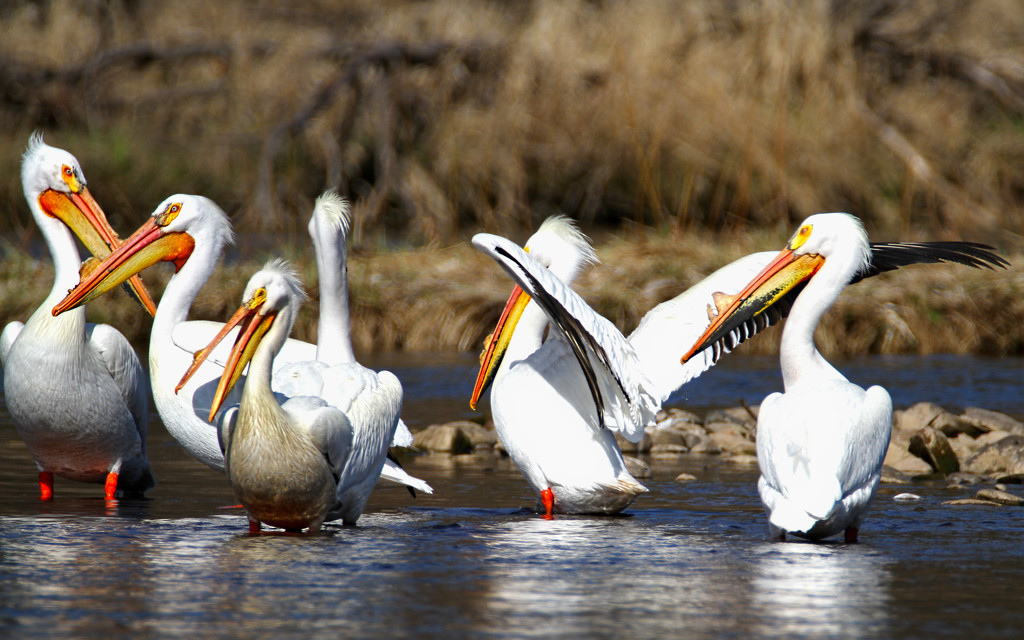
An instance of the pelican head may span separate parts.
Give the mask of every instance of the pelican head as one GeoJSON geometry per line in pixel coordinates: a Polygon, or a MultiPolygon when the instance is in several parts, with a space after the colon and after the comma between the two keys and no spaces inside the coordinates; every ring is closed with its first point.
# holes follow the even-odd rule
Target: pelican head
{"type": "Polygon", "coordinates": [[[165,199],[143,225],[100,263],[92,265],[83,276],[82,280],[53,310],[54,316],[87,303],[157,262],[166,261],[174,263],[177,271],[181,270],[195,249],[197,238],[211,239],[209,250],[219,252],[233,237],[227,217],[214,202],[202,196],[178,194],[165,199]]]}
{"type": "MultiPolygon", "coordinates": [[[[83,171],[77,159],[70,152],[45,144],[41,132],[32,133],[22,161],[22,185],[37,224],[44,233],[59,223],[71,230],[96,259],[105,257],[120,244],[120,239],[110,225],[105,214],[88,189],[83,171]]],[[[126,288],[131,296],[153,316],[156,306],[140,279],[136,277],[128,282],[126,288]]]]}
{"type": "MultiPolygon", "coordinates": [[[[588,237],[580,231],[572,220],[564,216],[559,215],[548,218],[529,239],[524,248],[531,256],[566,283],[571,283],[583,268],[598,261],[588,237]]],[[[517,285],[512,292],[481,356],[481,365],[470,402],[471,408],[475,408],[479,398],[493,380],[515,331],[516,326],[531,298],[517,285]]]]}
{"type": "Polygon", "coordinates": [[[224,399],[230,392],[251,360],[258,346],[272,326],[277,328],[274,334],[274,353],[278,350],[289,334],[297,316],[299,306],[308,298],[295,271],[284,260],[273,260],[251,277],[244,291],[242,304],[208,346],[196,352],[193,362],[176,387],[176,392],[182,388],[222,339],[238,325],[242,327],[233,347],[213,400],[208,420],[212,422],[224,399]]]}
{"type": "Polygon", "coordinates": [[[314,204],[314,212],[310,220],[308,229],[311,236],[315,238],[321,235],[329,236],[331,231],[347,237],[351,222],[351,212],[349,202],[333,190],[327,190],[317,198],[314,204]],[[324,227],[323,232],[319,231],[320,226],[324,227]]]}
{"type": "Polygon", "coordinates": [[[866,233],[859,219],[847,213],[821,213],[806,218],[781,252],[747,285],[736,295],[714,294],[715,309],[708,311],[712,318],[712,323],[681,360],[684,364],[695,354],[724,339],[746,322],[763,313],[796,289],[804,285],[819,272],[827,262],[835,267],[832,271],[837,282],[836,293],[851,280],[856,273],[867,268],[871,258],[871,250],[866,233]]]}

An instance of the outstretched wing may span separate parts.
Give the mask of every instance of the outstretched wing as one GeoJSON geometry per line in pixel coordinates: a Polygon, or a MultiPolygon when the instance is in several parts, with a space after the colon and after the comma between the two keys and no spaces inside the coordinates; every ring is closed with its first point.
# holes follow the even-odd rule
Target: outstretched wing
{"type": "MultiPolygon", "coordinates": [[[[883,243],[871,243],[871,257],[867,267],[852,278],[850,284],[908,265],[947,262],[978,268],[1005,268],[1010,264],[987,245],[968,242],[887,242],[883,243]]],[[[698,360],[697,367],[703,367],[702,371],[714,364],[723,354],[727,353],[749,338],[787,316],[795,300],[803,289],[803,283],[782,296],[766,311],[751,318],[736,317],[734,323],[725,323],[715,335],[721,335],[688,361],[698,360]]],[[[749,280],[717,290],[729,293],[738,292],[749,280]]],[[[753,256],[749,256],[720,270],[724,270],[753,256]]],[[[692,336],[691,344],[699,337],[699,333],[692,336]]],[[[679,353],[685,353],[688,347],[684,347],[679,353]]]]}
{"type": "Polygon", "coordinates": [[[598,314],[567,285],[513,242],[490,234],[478,234],[472,239],[475,246],[492,257],[543,310],[560,338],[570,346],[583,371],[593,397],[600,422],[609,429],[620,432],[628,439],[640,439],[645,425],[652,422],[661,402],[650,393],[651,384],[640,365],[634,348],[611,322],[598,314]]]}
{"type": "MultiPolygon", "coordinates": [[[[641,366],[653,383],[652,391],[662,403],[679,387],[698,376],[715,364],[721,355],[723,348],[709,348],[695,355],[683,365],[679,357],[690,348],[708,326],[710,309],[714,309],[714,294],[718,292],[734,293],[739,291],[771,261],[777,252],[761,252],[746,256],[719,269],[681,294],[652,308],[628,338],[635,349],[641,366]]],[[[736,341],[727,345],[726,351],[784,317],[792,303],[792,299],[787,304],[781,301],[760,316],[732,328],[728,336],[736,341]]]]}

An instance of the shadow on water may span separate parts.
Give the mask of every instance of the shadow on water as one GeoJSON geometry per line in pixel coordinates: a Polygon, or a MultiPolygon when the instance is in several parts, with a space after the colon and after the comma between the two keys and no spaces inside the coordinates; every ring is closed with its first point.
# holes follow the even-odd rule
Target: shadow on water
{"type": "MultiPolygon", "coordinates": [[[[883,485],[857,545],[768,542],[756,488],[756,467],[694,456],[682,462],[651,461],[650,490],[621,518],[560,517],[548,522],[531,513],[536,496],[508,460],[493,456],[421,456],[407,459],[408,471],[431,482],[437,492],[412,499],[402,487],[381,484],[356,528],[329,523],[321,536],[249,536],[245,518],[221,476],[188,458],[153,417],[150,456],[159,484],[146,500],[103,501],[100,486],[57,480],[55,500],[38,502],[34,464],[0,408],[0,633],[6,636],[263,636],[543,638],[614,637],[906,638],[1018,637],[1024,618],[1019,589],[1024,576],[1019,509],[953,507],[941,502],[961,495],[938,484],[883,485]],[[892,497],[910,490],[921,500],[897,503],[892,497]],[[697,476],[695,483],[674,482],[681,471],[697,476]]],[[[407,386],[406,420],[415,427],[468,414],[463,386],[471,362],[394,362],[381,364],[397,371],[407,386]]],[[[1017,378],[1001,387],[1007,403],[1020,402],[1017,378]]],[[[977,404],[1018,413],[1011,405],[977,404]]],[[[732,393],[728,369],[722,386],[732,393]]],[[[980,380],[986,372],[962,373],[980,380]]]]}

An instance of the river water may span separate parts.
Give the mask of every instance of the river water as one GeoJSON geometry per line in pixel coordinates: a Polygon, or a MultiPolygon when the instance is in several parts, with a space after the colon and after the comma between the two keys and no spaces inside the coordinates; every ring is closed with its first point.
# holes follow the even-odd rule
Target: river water
{"type": "MultiPolygon", "coordinates": [[[[857,545],[768,542],[756,488],[756,468],[695,456],[682,463],[653,462],[649,489],[622,517],[560,517],[546,522],[532,513],[533,492],[507,460],[489,456],[422,456],[405,459],[407,470],[433,484],[436,493],[412,498],[399,486],[379,485],[357,527],[328,524],[322,536],[248,535],[246,522],[222,476],[191,460],[165,432],[154,411],[149,455],[159,485],[145,499],[104,503],[99,485],[82,485],[57,478],[55,500],[39,502],[34,467],[4,408],[0,413],[0,637],[217,637],[580,638],[685,637],[692,638],[1019,638],[1024,634],[1024,508],[943,506],[942,501],[971,495],[934,483],[882,486],[857,545]],[[682,471],[699,479],[684,485],[673,480],[682,471]],[[896,501],[894,495],[916,493],[918,501],[896,501]]],[[[899,407],[931,399],[954,411],[971,404],[1024,417],[1024,360],[903,356],[846,361],[839,367],[856,382],[885,384],[899,407]]],[[[396,371],[406,388],[405,419],[414,430],[435,421],[479,417],[466,406],[476,358],[461,355],[382,356],[366,364],[396,371]]],[[[732,357],[672,401],[693,410],[757,401],[779,385],[775,359],[732,357]]]]}

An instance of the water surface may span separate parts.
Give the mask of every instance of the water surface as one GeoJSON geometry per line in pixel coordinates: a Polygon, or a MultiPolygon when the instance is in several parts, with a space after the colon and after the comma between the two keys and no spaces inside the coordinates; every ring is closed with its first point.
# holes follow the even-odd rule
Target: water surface
{"type": "MultiPolygon", "coordinates": [[[[328,524],[322,536],[246,535],[247,525],[222,477],[188,458],[154,418],[150,458],[159,484],[146,500],[103,502],[100,487],[56,480],[56,500],[39,503],[33,463],[0,408],[0,634],[11,637],[95,637],[252,636],[560,638],[686,637],[703,638],[1016,638],[1024,626],[1022,509],[948,506],[940,503],[972,492],[947,490],[944,484],[883,485],[857,545],[769,542],[756,492],[756,468],[698,456],[679,463],[652,463],[651,491],[619,518],[561,517],[546,522],[531,513],[535,496],[508,461],[490,456],[408,458],[408,471],[431,482],[437,493],[412,499],[402,487],[380,484],[357,528],[328,524]],[[919,501],[892,500],[900,492],[915,492],[919,501]],[[695,483],[674,482],[681,471],[698,477],[695,483]]],[[[869,359],[844,364],[843,371],[887,384],[899,407],[900,388],[922,391],[901,404],[938,399],[951,408],[973,404],[1021,415],[1022,362],[935,358],[869,359]]],[[[415,428],[435,421],[475,416],[465,404],[475,359],[433,357],[379,360],[401,376],[407,392],[406,420],[415,428]]],[[[719,369],[721,380],[698,390],[709,406],[759,401],[769,373],[766,360],[764,375],[744,375],[741,365],[719,369]]],[[[756,372],[761,364],[755,359],[742,363],[756,372]]]]}

